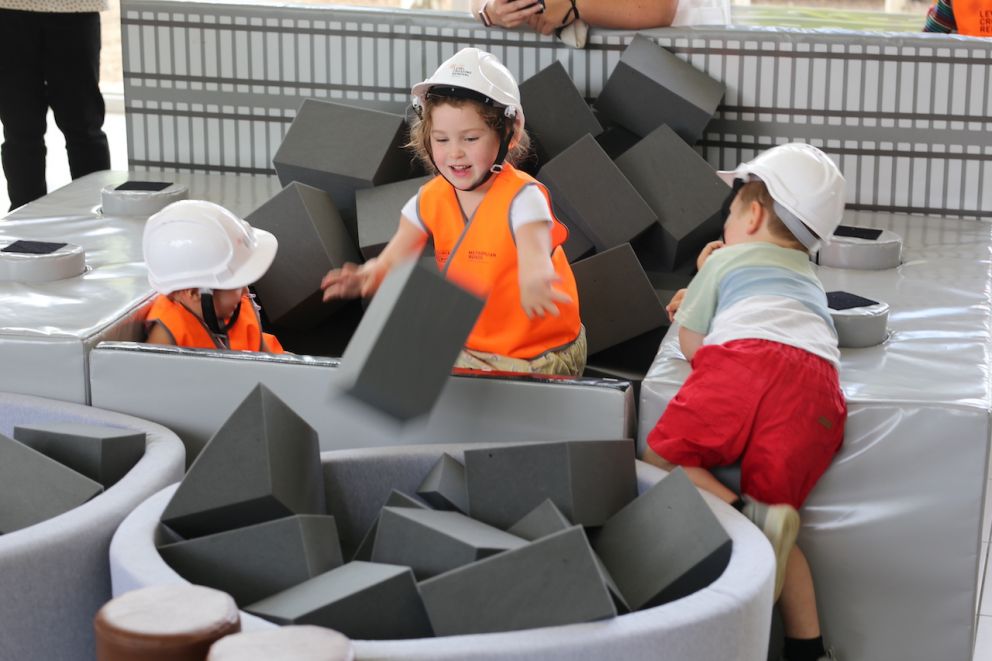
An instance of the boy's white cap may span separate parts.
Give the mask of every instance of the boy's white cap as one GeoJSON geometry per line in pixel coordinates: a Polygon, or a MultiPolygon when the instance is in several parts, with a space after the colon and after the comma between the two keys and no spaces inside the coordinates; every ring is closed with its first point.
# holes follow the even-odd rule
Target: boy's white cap
{"type": "Polygon", "coordinates": [[[263,276],[273,262],[278,246],[275,236],[264,230],[252,228],[248,223],[222,206],[202,200],[183,200],[171,204],[149,218],[143,233],[143,251],[150,285],[157,291],[164,294],[187,288],[236,289],[250,285],[263,276]]]}
{"type": "Polygon", "coordinates": [[[461,50],[443,63],[438,68],[429,78],[413,86],[412,91],[414,107],[420,108],[424,106],[427,93],[434,87],[449,88],[457,88],[474,92],[490,105],[506,108],[505,113],[507,117],[522,117],[522,110],[518,85],[512,74],[497,58],[489,53],[470,46],[461,50]]]}
{"type": "Polygon", "coordinates": [[[740,164],[734,171],[717,171],[718,175],[731,186],[736,178],[746,181],[756,178],[764,182],[775,204],[776,213],[799,240],[812,252],[818,247],[821,240],[829,243],[834,231],[841,222],[845,203],[845,179],[833,161],[819,149],[806,143],[790,143],[774,147],[763,152],[750,161],[740,164]]]}

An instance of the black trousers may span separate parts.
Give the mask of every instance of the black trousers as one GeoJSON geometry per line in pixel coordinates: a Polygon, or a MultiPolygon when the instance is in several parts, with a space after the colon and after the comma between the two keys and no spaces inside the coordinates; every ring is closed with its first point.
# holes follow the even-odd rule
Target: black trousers
{"type": "Polygon", "coordinates": [[[105,105],[98,86],[101,40],[99,14],[95,12],[75,13],[51,13],[0,9],[0,122],[3,126],[4,141],[0,150],[12,209],[46,194],[45,164],[46,150],[44,140],[47,110],[51,108],[57,125],[64,135],[72,179],[95,171],[110,169],[109,143],[102,129],[105,113],[105,105]]]}

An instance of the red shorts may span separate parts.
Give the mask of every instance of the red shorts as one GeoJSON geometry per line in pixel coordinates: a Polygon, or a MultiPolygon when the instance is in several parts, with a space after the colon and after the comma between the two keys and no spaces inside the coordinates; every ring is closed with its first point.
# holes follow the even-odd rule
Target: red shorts
{"type": "Polygon", "coordinates": [[[741,462],[741,492],[767,504],[787,503],[799,509],[843,442],[846,407],[835,367],[828,361],[803,350],[784,344],[763,340],[740,340],[700,347],[692,360],[692,372],[646,439],[650,448],[672,464],[708,468],[741,462]]]}

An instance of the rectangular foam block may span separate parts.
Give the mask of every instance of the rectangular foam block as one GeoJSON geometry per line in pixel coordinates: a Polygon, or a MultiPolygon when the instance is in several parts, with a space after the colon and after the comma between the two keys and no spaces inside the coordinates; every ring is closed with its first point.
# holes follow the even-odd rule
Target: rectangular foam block
{"type": "MultiPolygon", "coordinates": [[[[411,176],[411,158],[402,147],[407,137],[406,123],[401,115],[365,108],[305,98],[272,160],[282,186],[296,180],[328,192],[342,216],[350,222],[355,218],[355,190],[402,180],[411,176]]],[[[357,241],[357,232],[351,235],[357,241]]]]}
{"type": "Polygon", "coordinates": [[[7,534],[43,521],[68,511],[86,502],[103,491],[102,485],[29,447],[0,433],[0,534],[7,534]]]}
{"type": "Polygon", "coordinates": [[[396,232],[400,221],[401,211],[410,198],[416,195],[421,187],[433,178],[428,176],[377,186],[356,191],[358,245],[364,259],[370,259],[378,255],[396,232]]]}
{"type": "Polygon", "coordinates": [[[279,249],[271,266],[255,285],[255,289],[264,307],[268,319],[275,324],[307,328],[315,326],[340,306],[340,302],[323,303],[320,281],[327,272],[348,262],[361,262],[360,256],[331,197],[325,191],[297,182],[293,182],[245,218],[249,223],[274,234],[279,242],[279,249]]]}
{"type": "Polygon", "coordinates": [[[472,517],[503,529],[510,527],[545,500],[550,499],[571,522],[587,526],[598,526],[636,497],[637,493],[633,442],[625,440],[559,442],[512,445],[465,451],[464,456],[469,497],[469,512],[472,517]]]}
{"type": "MultiPolygon", "coordinates": [[[[355,551],[352,559],[360,561],[371,561],[372,553],[376,534],[378,529],[378,515],[355,551]]],[[[419,509],[428,509],[428,506],[413,497],[393,489],[383,507],[411,507],[419,509]]]]}
{"type": "Polygon", "coordinates": [[[522,539],[457,512],[384,507],[381,512],[372,555],[373,562],[410,566],[419,581],[489,556],[527,544],[522,539]]]}
{"type": "Polygon", "coordinates": [[[326,514],[326,505],[317,432],[265,386],[258,384],[240,404],[201,451],[163,512],[161,522],[185,538],[197,537],[280,518],[294,514],[326,514]]]}
{"type": "Polygon", "coordinates": [[[606,128],[600,135],[596,136],[596,140],[611,159],[616,159],[639,141],[641,137],[619,126],[614,125],[606,128]]]}
{"type": "Polygon", "coordinates": [[[448,378],[452,367],[483,306],[483,301],[412,259],[393,268],[378,290],[341,359],[338,378],[343,390],[353,397],[395,418],[406,420],[426,414],[431,410],[448,378]]]}
{"type": "Polygon", "coordinates": [[[576,225],[600,251],[605,250],[630,241],[650,228],[658,220],[655,214],[592,136],[586,134],[541,168],[537,178],[548,187],[555,205],[569,225],[576,225]]]}
{"type": "Polygon", "coordinates": [[[313,625],[331,628],[353,639],[364,640],[401,639],[430,637],[433,633],[412,572],[408,567],[362,562],[351,562],[244,608],[248,612],[279,624],[313,625]]]}
{"type": "Polygon", "coordinates": [[[241,607],[286,589],[317,575],[342,565],[343,561],[334,517],[325,515],[297,515],[162,546],[158,550],[163,560],[185,579],[193,583],[208,586],[230,594],[241,607]]]}
{"type": "Polygon", "coordinates": [[[710,584],[721,575],[730,559],[733,542],[703,498],[682,469],[676,469],[608,520],[593,538],[593,548],[602,560],[629,604],[635,610],[658,605],[681,598],[710,584]]]}
{"type": "Polygon", "coordinates": [[[584,533],[578,525],[515,549],[451,571],[420,583],[419,588],[434,631],[439,636],[508,631],[599,620],[616,616],[616,610],[584,533]]]}
{"type": "Polygon", "coordinates": [[[654,359],[669,328],[668,321],[663,325],[596,353],[588,356],[587,364],[603,368],[609,368],[638,374],[642,377],[647,374],[654,359]]]}
{"type": "Polygon", "coordinates": [[[144,433],[112,427],[74,423],[48,423],[40,425],[26,425],[14,426],[13,438],[106,487],[113,485],[133,467],[144,454],[146,438],[144,433]]]}
{"type": "Polygon", "coordinates": [[[568,237],[562,246],[562,248],[569,262],[573,263],[587,255],[594,250],[594,246],[592,242],[568,217],[564,211],[556,204],[552,202],[553,210],[556,217],[568,229],[568,237]]]}
{"type": "Polygon", "coordinates": [[[468,512],[468,496],[465,481],[465,470],[463,465],[445,452],[436,463],[417,489],[417,494],[436,509],[458,511],[464,513],[468,512]]]}
{"type": "Polygon", "coordinates": [[[602,128],[589,106],[576,88],[571,78],[559,60],[554,59],[553,63],[521,83],[519,87],[522,106],[526,109],[526,127],[536,139],[540,163],[556,156],[586,134],[596,136],[602,132],[602,128]]]}
{"type": "Polygon", "coordinates": [[[656,129],[617,159],[616,164],[649,205],[657,217],[657,225],[643,239],[657,255],[657,260],[650,261],[669,271],[687,262],[693,262],[707,242],[720,238],[723,226],[722,206],[731,190],[716,174],[714,169],[666,125],[656,129]]]}
{"type": "Polygon", "coordinates": [[[645,136],[662,124],[668,124],[690,145],[695,144],[714,115],[725,90],[724,85],[643,36],[635,35],[611,74],[595,103],[596,109],[609,120],[638,135],[645,136]]]}
{"type": "Polygon", "coordinates": [[[667,315],[649,279],[630,245],[626,243],[577,262],[572,267],[577,284],[582,321],[586,329],[589,355],[608,348],[668,323],[667,315]]]}

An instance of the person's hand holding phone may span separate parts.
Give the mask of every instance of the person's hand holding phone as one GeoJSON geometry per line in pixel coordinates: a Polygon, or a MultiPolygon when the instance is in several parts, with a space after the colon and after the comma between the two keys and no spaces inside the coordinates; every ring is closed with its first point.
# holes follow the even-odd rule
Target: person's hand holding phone
{"type": "Polygon", "coordinates": [[[544,0],[485,0],[478,12],[479,17],[487,27],[494,26],[505,28],[514,28],[526,23],[533,17],[544,11],[544,0]]]}

